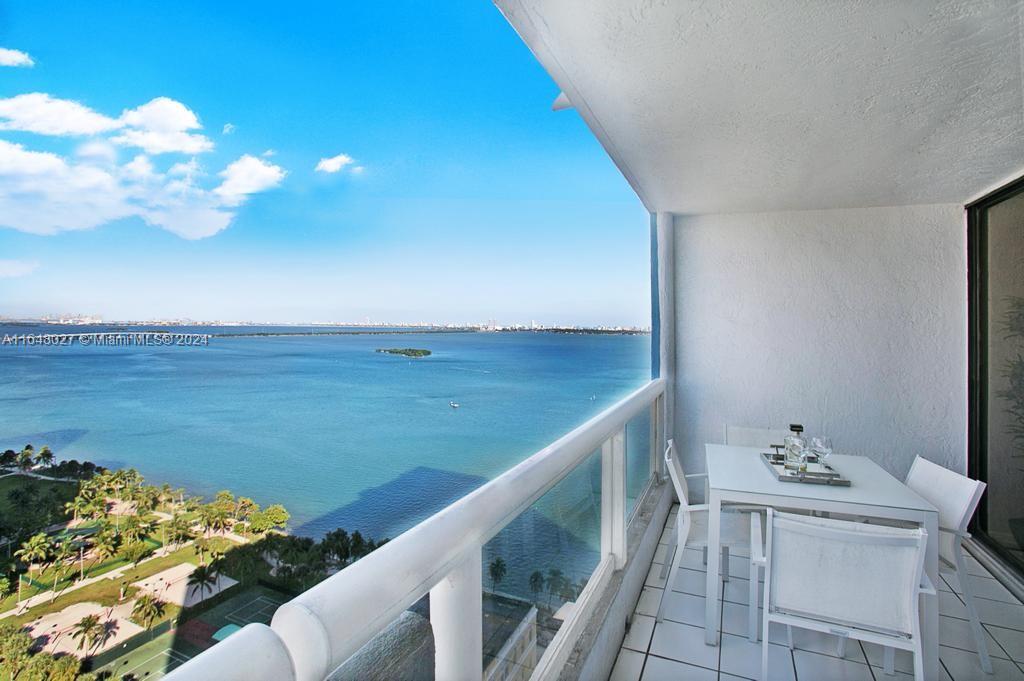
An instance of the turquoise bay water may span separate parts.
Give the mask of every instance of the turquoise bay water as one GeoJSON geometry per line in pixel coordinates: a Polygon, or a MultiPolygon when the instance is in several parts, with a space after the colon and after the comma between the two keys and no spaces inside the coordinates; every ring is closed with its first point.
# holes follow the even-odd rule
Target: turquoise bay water
{"type": "MultiPolygon", "coordinates": [[[[650,336],[574,335],[543,333],[427,333],[422,334],[214,337],[208,347],[87,348],[78,346],[48,348],[0,346],[0,448],[49,444],[60,458],[88,459],[109,467],[136,467],[151,483],[169,483],[206,496],[224,488],[266,504],[281,502],[292,512],[291,531],[316,536],[339,526],[377,536],[394,536],[538,450],[648,380],[650,336]],[[433,350],[429,358],[415,359],[373,352],[379,347],[415,347],[433,350]]],[[[594,464],[560,486],[573,489],[583,516],[571,539],[594,549],[593,518],[594,464]]],[[[92,330],[79,327],[0,327],[0,334],[92,330]]],[[[245,333],[253,328],[203,328],[202,333],[245,333]]],[[[639,422],[629,438],[644,436],[639,422]]]]}

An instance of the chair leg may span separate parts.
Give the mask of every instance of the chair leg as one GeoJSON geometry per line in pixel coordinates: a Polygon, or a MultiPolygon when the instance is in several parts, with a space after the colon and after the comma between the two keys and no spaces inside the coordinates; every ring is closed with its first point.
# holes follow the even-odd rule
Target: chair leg
{"type": "MultiPolygon", "coordinates": [[[[667,548],[664,562],[660,574],[660,579],[666,580],[668,576],[667,572],[670,567],[671,561],[671,557],[674,556],[674,552],[677,545],[677,532],[673,530],[670,534],[670,539],[667,548]]],[[[666,581],[666,587],[669,585],[666,581]]]]}
{"type": "Polygon", "coordinates": [[[765,634],[763,638],[762,645],[761,675],[760,677],[761,681],[769,681],[768,667],[769,655],[769,643],[767,633],[768,627],[766,622],[765,630],[765,634]]]}
{"type": "Polygon", "coordinates": [[[992,663],[987,648],[985,632],[981,624],[974,597],[970,586],[969,577],[963,557],[961,546],[957,546],[955,550],[957,573],[969,618],[972,631],[974,636],[982,670],[987,674],[993,674],[992,663]]]}
{"type": "Polygon", "coordinates": [[[684,546],[677,544],[676,549],[673,553],[671,572],[669,580],[663,590],[662,596],[660,600],[656,618],[657,623],[663,622],[664,618],[664,610],[666,598],[671,589],[671,583],[680,568],[683,555],[684,546]]]}
{"type": "Polygon", "coordinates": [[[914,673],[915,681],[924,681],[924,671],[923,666],[924,660],[922,644],[919,636],[913,650],[914,673]]]}
{"type": "Polygon", "coordinates": [[[847,645],[847,640],[848,640],[846,636],[839,636],[837,643],[837,656],[840,658],[845,658],[847,645]]]}
{"type": "Polygon", "coordinates": [[[751,643],[756,643],[758,640],[758,629],[759,625],[758,610],[758,600],[759,568],[752,560],[750,564],[748,611],[749,609],[748,630],[748,637],[751,643]]]}
{"type": "Polygon", "coordinates": [[[721,546],[721,565],[720,572],[723,582],[729,581],[729,559],[730,551],[728,546],[721,546]]]}
{"type": "Polygon", "coordinates": [[[895,676],[895,649],[891,647],[884,647],[884,673],[889,676],[895,676]]]}
{"type": "Polygon", "coordinates": [[[702,550],[702,562],[704,566],[707,566],[708,558],[708,547],[704,546],[702,550]]]}
{"type": "MultiPolygon", "coordinates": [[[[787,641],[788,647],[791,651],[795,649],[793,634],[793,629],[791,625],[786,625],[787,635],[787,641]]],[[[764,638],[767,639],[767,632],[765,632],[764,638]]]]}

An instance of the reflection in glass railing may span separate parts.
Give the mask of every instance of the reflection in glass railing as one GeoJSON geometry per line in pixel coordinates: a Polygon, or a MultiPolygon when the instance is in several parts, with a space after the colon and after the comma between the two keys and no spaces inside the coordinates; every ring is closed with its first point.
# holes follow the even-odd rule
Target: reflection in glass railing
{"type": "Polygon", "coordinates": [[[652,474],[651,468],[652,456],[651,449],[653,438],[652,408],[648,408],[641,412],[626,424],[626,445],[625,454],[626,476],[626,500],[625,511],[627,520],[647,486],[652,474]]]}
{"type": "Polygon", "coordinates": [[[599,563],[601,523],[601,452],[595,451],[527,510],[510,523],[483,548],[483,654],[484,680],[524,680],[528,678],[563,623],[571,616],[578,598],[599,563]]]}

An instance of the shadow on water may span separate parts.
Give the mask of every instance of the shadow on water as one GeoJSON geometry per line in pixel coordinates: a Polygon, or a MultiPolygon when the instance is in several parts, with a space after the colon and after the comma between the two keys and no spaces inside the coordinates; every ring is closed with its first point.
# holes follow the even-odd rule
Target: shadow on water
{"type": "Polygon", "coordinates": [[[19,451],[27,444],[31,444],[38,449],[45,445],[50,447],[58,456],[61,449],[74,443],[86,435],[89,431],[85,429],[62,429],[60,430],[48,431],[17,435],[12,436],[0,435],[0,451],[11,449],[19,451]]]}
{"type": "Polygon", "coordinates": [[[313,519],[293,529],[293,535],[319,537],[336,528],[343,528],[351,532],[355,530],[376,538],[393,537],[486,483],[487,478],[422,466],[408,471],[379,486],[365,489],[360,492],[358,499],[347,505],[313,519]]]}

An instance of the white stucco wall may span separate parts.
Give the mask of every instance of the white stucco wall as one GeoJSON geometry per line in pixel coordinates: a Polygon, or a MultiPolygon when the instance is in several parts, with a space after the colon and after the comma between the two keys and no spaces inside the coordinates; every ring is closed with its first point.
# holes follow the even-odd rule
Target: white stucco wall
{"type": "Polygon", "coordinates": [[[725,425],[784,428],[793,421],[804,424],[809,434],[830,434],[837,452],[867,455],[902,479],[917,453],[955,470],[966,472],[967,389],[966,338],[966,233],[962,206],[944,205],[675,217],[676,358],[677,366],[675,435],[690,470],[703,470],[704,442],[723,442],[725,425]]]}

